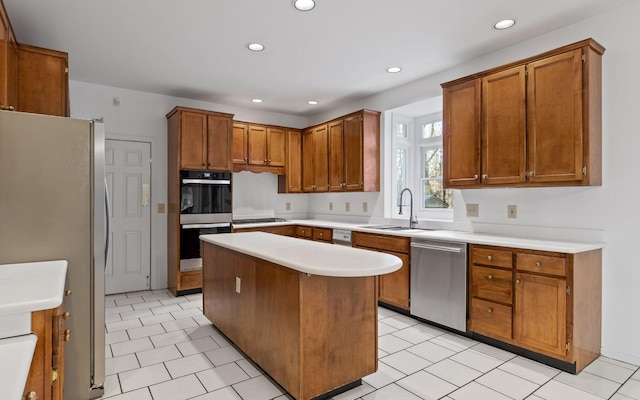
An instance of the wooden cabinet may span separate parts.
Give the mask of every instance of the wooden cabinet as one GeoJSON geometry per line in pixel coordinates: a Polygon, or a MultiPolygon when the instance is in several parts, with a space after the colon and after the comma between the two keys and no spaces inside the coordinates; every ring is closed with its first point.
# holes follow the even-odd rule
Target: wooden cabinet
{"type": "Polygon", "coordinates": [[[601,185],[601,58],[605,49],[591,38],[533,57],[443,84],[444,152],[444,184],[450,188],[595,185],[601,185]]]}
{"type": "Polygon", "coordinates": [[[7,14],[2,3],[0,1],[0,110],[16,110],[18,105],[17,96],[17,79],[18,57],[17,43],[7,14]]]}
{"type": "Polygon", "coordinates": [[[204,170],[231,171],[231,135],[232,115],[180,107],[176,107],[166,116],[169,120],[176,119],[175,128],[169,131],[168,143],[169,147],[178,147],[177,159],[169,161],[176,161],[178,166],[170,164],[170,168],[175,168],[189,170],[204,170]]]}
{"type": "Polygon", "coordinates": [[[233,115],[182,107],[176,107],[167,114],[168,132],[168,202],[167,225],[167,284],[170,291],[175,294],[185,293],[199,290],[202,286],[202,270],[180,271],[180,170],[198,170],[231,171],[231,147],[232,121],[233,115]]]}
{"type": "Polygon", "coordinates": [[[402,260],[403,264],[399,270],[389,274],[379,275],[379,291],[378,296],[379,301],[409,311],[410,305],[410,238],[405,237],[358,232],[352,232],[353,242],[353,247],[384,252],[398,257],[402,260]]]}
{"type": "Polygon", "coordinates": [[[65,320],[70,315],[64,312],[63,305],[57,308],[32,313],[31,323],[33,332],[38,337],[29,373],[25,387],[24,399],[36,398],[40,400],[63,400],[64,374],[64,345],[71,337],[71,332],[65,328],[65,320]]]}
{"type": "Polygon", "coordinates": [[[68,77],[68,53],[36,47],[22,44],[18,44],[18,111],[70,117],[68,77]]]}
{"type": "Polygon", "coordinates": [[[286,158],[285,167],[285,175],[278,175],[278,193],[302,193],[302,132],[298,130],[287,130],[286,137],[286,149],[285,154],[286,158]]]}
{"type": "Polygon", "coordinates": [[[233,170],[236,171],[248,170],[254,172],[269,172],[280,175],[285,174],[287,137],[287,128],[264,125],[253,124],[235,121],[233,125],[233,170]]]}
{"type": "Polygon", "coordinates": [[[329,189],[329,145],[328,124],[323,124],[303,131],[302,154],[303,170],[302,179],[304,192],[327,192],[329,189]]]}
{"type": "Polygon", "coordinates": [[[296,237],[296,226],[292,225],[279,225],[277,226],[269,226],[249,228],[234,228],[233,231],[234,233],[239,232],[250,232],[257,231],[271,233],[276,234],[293,237],[296,237]]]}
{"type": "Polygon", "coordinates": [[[573,373],[579,372],[600,354],[601,311],[601,249],[574,254],[549,252],[476,245],[470,245],[469,314],[468,329],[473,332],[502,341],[559,361],[558,367],[573,373]]]}
{"type": "Polygon", "coordinates": [[[332,239],[333,230],[330,228],[317,227],[301,226],[296,226],[296,237],[306,239],[325,242],[329,243],[333,243],[333,237],[332,239]]]}

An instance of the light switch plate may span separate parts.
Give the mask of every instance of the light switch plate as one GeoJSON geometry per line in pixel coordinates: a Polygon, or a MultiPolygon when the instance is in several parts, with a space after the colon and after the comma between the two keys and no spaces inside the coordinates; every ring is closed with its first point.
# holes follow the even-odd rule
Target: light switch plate
{"type": "Polygon", "coordinates": [[[479,205],[477,204],[467,204],[466,207],[466,216],[469,217],[479,217],[479,205]]]}
{"type": "Polygon", "coordinates": [[[362,211],[366,213],[367,211],[368,213],[368,202],[363,202],[362,205],[362,211]]]}
{"type": "Polygon", "coordinates": [[[285,209],[286,211],[290,211],[291,209],[291,204],[290,202],[286,202],[285,205],[285,209]]]}
{"type": "Polygon", "coordinates": [[[157,211],[160,215],[161,214],[165,213],[165,204],[163,203],[158,203],[157,206],[157,211]]]}

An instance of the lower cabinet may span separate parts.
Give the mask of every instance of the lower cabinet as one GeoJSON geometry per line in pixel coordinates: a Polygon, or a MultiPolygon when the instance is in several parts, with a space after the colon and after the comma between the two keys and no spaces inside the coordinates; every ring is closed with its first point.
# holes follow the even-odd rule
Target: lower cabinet
{"type": "Polygon", "coordinates": [[[469,277],[469,313],[468,330],[473,332],[553,358],[563,363],[561,367],[576,374],[599,356],[601,343],[601,250],[594,250],[581,253],[571,254],[477,245],[470,245],[469,277]]]}
{"type": "Polygon", "coordinates": [[[410,238],[388,235],[383,235],[360,232],[352,232],[353,247],[376,251],[384,252],[398,257],[402,260],[403,264],[399,270],[389,274],[379,275],[379,301],[408,311],[410,307],[410,238]]]}
{"type": "Polygon", "coordinates": [[[234,233],[239,232],[247,232],[258,231],[282,235],[286,236],[295,237],[296,235],[296,227],[292,225],[280,225],[278,226],[269,226],[253,228],[234,228],[233,231],[234,233]]]}
{"type": "Polygon", "coordinates": [[[64,313],[62,304],[59,308],[32,312],[32,331],[38,338],[25,388],[23,398],[29,400],[63,400],[64,374],[64,342],[71,338],[71,332],[65,328],[65,319],[69,317],[69,313],[64,313]]]}
{"type": "Polygon", "coordinates": [[[317,227],[301,226],[296,226],[296,237],[300,238],[305,239],[330,243],[333,243],[333,236],[332,238],[333,230],[330,228],[317,227]]]}

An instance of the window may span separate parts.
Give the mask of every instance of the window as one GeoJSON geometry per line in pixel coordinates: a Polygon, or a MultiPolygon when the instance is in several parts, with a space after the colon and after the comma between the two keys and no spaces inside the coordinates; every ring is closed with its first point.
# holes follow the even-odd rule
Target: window
{"type": "MultiPolygon", "coordinates": [[[[393,173],[393,188],[391,196],[392,216],[402,218],[398,214],[399,195],[402,189],[406,187],[410,188],[413,194],[414,212],[422,219],[453,219],[453,190],[443,188],[443,130],[442,117],[439,113],[413,118],[405,117],[394,114],[392,119],[394,132],[392,141],[393,173]]],[[[405,197],[402,204],[408,204],[409,199],[405,197]]]]}

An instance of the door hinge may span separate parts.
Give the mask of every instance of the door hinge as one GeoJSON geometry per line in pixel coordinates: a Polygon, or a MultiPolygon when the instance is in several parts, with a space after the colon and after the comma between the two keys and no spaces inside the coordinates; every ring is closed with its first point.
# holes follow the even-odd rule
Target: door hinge
{"type": "Polygon", "coordinates": [[[583,52],[581,56],[581,59],[583,63],[586,62],[586,58],[584,52],[583,52]]]}
{"type": "Polygon", "coordinates": [[[570,292],[570,286],[567,286],[566,289],[566,294],[568,295],[572,294],[570,292]]]}
{"type": "Polygon", "coordinates": [[[565,348],[568,352],[570,349],[570,344],[571,343],[567,342],[565,348]]]}
{"type": "Polygon", "coordinates": [[[57,369],[53,369],[51,373],[51,382],[53,382],[57,381],[58,377],[58,373],[57,369]]]}
{"type": "Polygon", "coordinates": [[[583,175],[586,175],[587,173],[587,167],[585,166],[583,166],[582,171],[583,175]]]}

